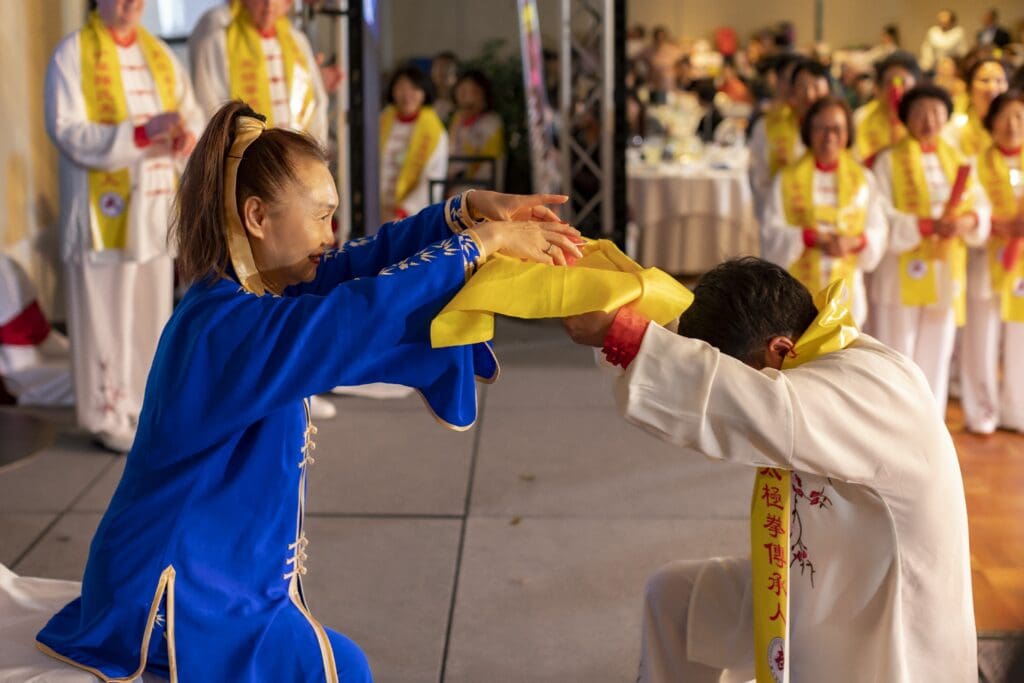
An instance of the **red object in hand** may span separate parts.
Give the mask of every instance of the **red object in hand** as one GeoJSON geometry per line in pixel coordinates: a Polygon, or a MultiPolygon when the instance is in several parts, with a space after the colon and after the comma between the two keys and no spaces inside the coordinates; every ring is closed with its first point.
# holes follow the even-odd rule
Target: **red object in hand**
{"type": "Polygon", "coordinates": [[[135,126],[134,133],[134,144],[139,148],[144,148],[150,145],[151,141],[147,133],[144,125],[135,126]]]}
{"type": "Polygon", "coordinates": [[[892,85],[888,90],[888,96],[890,108],[890,118],[892,123],[895,124],[899,123],[898,111],[904,92],[902,86],[892,85]]]}
{"type": "Polygon", "coordinates": [[[817,244],[817,231],[811,228],[805,228],[802,233],[804,246],[807,248],[814,248],[817,244]]]}
{"type": "Polygon", "coordinates": [[[944,215],[949,216],[954,212],[962,199],[970,173],[970,165],[966,164],[958,166],[957,173],[950,195],[945,207],[944,215]]]}
{"type": "Polygon", "coordinates": [[[1024,243],[1024,239],[1017,237],[1011,239],[1005,248],[1002,255],[1002,262],[1004,270],[1007,272],[1013,271],[1020,256],[1024,243]]]}

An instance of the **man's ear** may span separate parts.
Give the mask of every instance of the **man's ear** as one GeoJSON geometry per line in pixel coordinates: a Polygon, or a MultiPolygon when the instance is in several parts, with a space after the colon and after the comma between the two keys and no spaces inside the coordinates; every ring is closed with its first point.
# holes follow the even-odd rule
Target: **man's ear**
{"type": "Polygon", "coordinates": [[[792,354],[795,344],[793,340],[789,337],[780,335],[772,338],[768,343],[765,350],[765,366],[780,370],[786,357],[792,354]]]}
{"type": "Polygon", "coordinates": [[[242,208],[242,223],[248,234],[252,237],[261,240],[265,238],[267,217],[266,206],[261,198],[254,196],[249,196],[244,201],[242,208]]]}

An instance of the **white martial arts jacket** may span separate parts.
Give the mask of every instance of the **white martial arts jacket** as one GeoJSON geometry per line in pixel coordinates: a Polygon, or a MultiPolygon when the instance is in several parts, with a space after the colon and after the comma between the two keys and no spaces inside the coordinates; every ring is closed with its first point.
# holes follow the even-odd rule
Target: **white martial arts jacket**
{"type": "MultiPolygon", "coordinates": [[[[875,305],[900,305],[900,271],[899,258],[902,253],[916,248],[922,240],[918,223],[918,217],[896,209],[893,204],[893,186],[892,153],[890,148],[879,153],[872,168],[884,204],[889,226],[888,250],[871,277],[869,297],[875,305]]],[[[972,184],[975,189],[974,211],[978,218],[978,224],[974,230],[962,237],[968,247],[977,248],[984,245],[990,232],[991,208],[987,202],[979,198],[982,194],[976,173],[972,170],[972,184]]],[[[939,308],[951,308],[954,296],[954,284],[948,267],[940,261],[937,265],[939,308]]],[[[933,218],[940,217],[943,203],[951,191],[949,183],[942,177],[935,186],[931,182],[939,177],[926,173],[933,204],[933,218]]],[[[967,286],[970,292],[971,282],[981,276],[969,270],[967,286]]]]}
{"type": "Polygon", "coordinates": [[[870,337],[863,336],[844,349],[785,371],[757,371],[707,345],[650,324],[639,352],[615,386],[618,404],[626,419],[668,442],[710,458],[793,470],[793,564],[790,571],[792,683],[918,683],[922,682],[975,683],[977,651],[964,490],[955,449],[924,376],[914,363],[870,337]]]}
{"type": "MultiPolygon", "coordinates": [[[[230,100],[229,66],[226,45],[226,30],[231,21],[230,7],[220,6],[209,11],[197,22],[197,30],[189,40],[189,49],[193,82],[197,100],[208,118],[230,100]]],[[[308,66],[313,86],[314,111],[308,127],[305,131],[322,144],[326,144],[328,139],[328,98],[313,51],[306,35],[288,22],[295,43],[302,52],[308,66]]]]}
{"type": "MultiPolygon", "coordinates": [[[[867,317],[868,306],[863,274],[874,270],[886,251],[888,235],[888,224],[883,206],[874,177],[870,170],[865,169],[865,184],[855,201],[866,206],[866,214],[864,224],[865,246],[858,256],[857,267],[853,279],[853,297],[852,310],[858,325],[862,325],[867,317]]],[[[767,206],[762,231],[764,238],[764,259],[788,269],[800,258],[804,251],[803,228],[808,226],[793,226],[788,223],[783,202],[780,174],[777,174],[772,186],[772,191],[767,206]]],[[[836,175],[815,169],[812,182],[815,205],[835,206],[837,202],[836,175]]],[[[828,231],[826,225],[818,228],[828,231]]],[[[828,262],[828,257],[823,256],[823,261],[828,262]]]]}
{"type": "MultiPolygon", "coordinates": [[[[173,180],[158,175],[181,173],[186,159],[171,158],[166,145],[155,143],[143,148],[137,147],[134,136],[136,124],[130,117],[116,126],[88,121],[82,87],[80,33],[76,31],[62,39],[51,58],[45,81],[45,113],[47,132],[60,152],[60,175],[62,258],[66,261],[78,261],[88,254],[93,261],[107,260],[143,262],[169,253],[166,237],[170,219],[173,193],[151,194],[147,192],[150,182],[173,186],[173,180]],[[127,246],[124,250],[92,251],[92,220],[89,199],[88,172],[89,168],[113,170],[127,167],[132,176],[132,194],[129,205],[127,246]],[[168,170],[168,162],[175,168],[168,170]]],[[[188,75],[171,51],[164,45],[174,66],[177,108],[190,132],[198,139],[202,135],[205,119],[195,100],[188,75]]],[[[133,100],[130,94],[127,98],[129,115],[133,113],[133,100]]]]}

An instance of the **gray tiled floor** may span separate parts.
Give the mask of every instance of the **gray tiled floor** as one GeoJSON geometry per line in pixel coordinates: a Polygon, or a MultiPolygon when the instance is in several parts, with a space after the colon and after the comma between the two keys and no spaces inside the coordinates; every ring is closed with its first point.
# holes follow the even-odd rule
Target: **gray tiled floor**
{"type": "MultiPolygon", "coordinates": [[[[750,472],[676,451],[631,427],[615,414],[608,378],[594,366],[591,352],[568,344],[557,325],[505,322],[498,326],[498,352],[503,368],[500,382],[481,391],[481,423],[467,434],[444,431],[423,409],[418,398],[386,402],[334,398],[340,417],[319,425],[317,461],[310,473],[308,591],[314,615],[362,644],[381,682],[631,681],[635,676],[644,577],[672,558],[744,553],[750,472]]],[[[123,459],[97,451],[73,428],[69,411],[34,411],[57,426],[57,440],[32,458],[0,470],[0,560],[21,574],[79,579],[92,534],[121,475],[123,459]]]]}

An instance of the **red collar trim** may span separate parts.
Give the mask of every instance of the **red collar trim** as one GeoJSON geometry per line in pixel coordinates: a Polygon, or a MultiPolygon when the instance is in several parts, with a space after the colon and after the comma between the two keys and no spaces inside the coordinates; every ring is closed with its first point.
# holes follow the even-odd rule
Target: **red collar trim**
{"type": "Polygon", "coordinates": [[[277,32],[276,30],[276,26],[272,26],[271,28],[265,31],[258,30],[259,35],[263,38],[267,38],[267,39],[276,37],[277,32]]]}
{"type": "Polygon", "coordinates": [[[396,117],[399,122],[404,123],[410,123],[416,120],[420,114],[420,110],[417,110],[415,113],[409,116],[404,116],[396,112],[396,117]]]}
{"type": "Polygon", "coordinates": [[[834,172],[838,169],[839,162],[837,161],[830,164],[825,164],[815,159],[815,168],[820,171],[825,172],[834,172]]]}
{"type": "Polygon", "coordinates": [[[923,144],[925,143],[920,143],[921,151],[926,154],[935,153],[937,150],[937,144],[929,145],[923,144]]]}
{"type": "Polygon", "coordinates": [[[467,127],[472,125],[475,123],[482,117],[483,113],[482,112],[468,117],[461,121],[461,127],[467,127]]]}
{"type": "Polygon", "coordinates": [[[116,45],[125,48],[132,46],[135,42],[137,37],[137,30],[133,29],[129,35],[125,36],[118,36],[113,30],[107,29],[116,45]]]}
{"type": "Polygon", "coordinates": [[[1011,157],[1015,157],[1021,154],[1022,148],[1021,146],[1015,147],[1017,148],[1007,149],[997,145],[998,149],[1004,156],[1011,157]]]}

